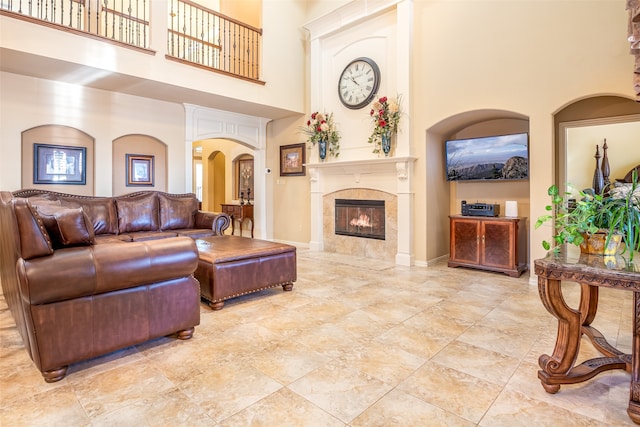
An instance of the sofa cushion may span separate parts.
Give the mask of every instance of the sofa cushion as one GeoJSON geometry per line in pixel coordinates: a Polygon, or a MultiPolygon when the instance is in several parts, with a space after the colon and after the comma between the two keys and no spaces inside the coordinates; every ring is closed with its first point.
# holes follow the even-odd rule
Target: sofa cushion
{"type": "Polygon", "coordinates": [[[204,229],[194,228],[192,229],[180,229],[174,230],[178,236],[190,237],[196,239],[207,237],[216,236],[214,230],[210,229],[204,229]]]}
{"type": "Polygon", "coordinates": [[[163,230],[168,230],[190,228],[194,228],[195,218],[195,214],[198,210],[198,200],[194,197],[171,197],[159,192],[158,196],[160,208],[160,228],[163,230]]]}
{"type": "Polygon", "coordinates": [[[38,257],[47,256],[53,254],[53,246],[49,235],[42,221],[35,208],[25,199],[15,199],[14,208],[20,236],[21,254],[22,258],[26,260],[38,257]]]}
{"type": "Polygon", "coordinates": [[[130,234],[131,240],[135,242],[152,240],[165,239],[171,237],[177,237],[178,234],[174,231],[149,231],[147,232],[138,232],[130,234]]]}
{"type": "Polygon", "coordinates": [[[135,232],[140,231],[155,231],[159,230],[158,217],[158,202],[156,193],[151,193],[138,196],[128,197],[120,197],[116,198],[116,202],[118,218],[118,225],[119,233],[135,232]]]}
{"type": "Polygon", "coordinates": [[[61,199],[63,205],[71,207],[82,207],[85,213],[89,218],[92,224],[95,235],[106,234],[118,234],[118,220],[114,198],[106,197],[104,198],[87,199],[67,198],[61,199]]]}
{"type": "Polygon", "coordinates": [[[59,248],[71,246],[91,245],[95,243],[95,237],[92,224],[81,207],[73,208],[63,206],[49,205],[42,205],[37,207],[37,211],[51,238],[54,248],[59,248]]]}

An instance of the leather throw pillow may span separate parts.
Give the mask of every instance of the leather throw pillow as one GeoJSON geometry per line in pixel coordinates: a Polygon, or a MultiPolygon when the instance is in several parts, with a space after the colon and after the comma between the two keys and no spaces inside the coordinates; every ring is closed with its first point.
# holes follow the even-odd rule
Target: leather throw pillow
{"type": "Polygon", "coordinates": [[[172,197],[159,193],[158,196],[160,204],[160,227],[162,230],[183,229],[189,229],[194,227],[195,219],[195,213],[198,209],[198,200],[194,197],[172,197]]]}
{"type": "Polygon", "coordinates": [[[74,208],[52,205],[37,206],[37,211],[51,239],[54,248],[61,248],[70,246],[93,245],[95,241],[93,226],[81,207],[74,208]]]}
{"type": "Polygon", "coordinates": [[[158,217],[158,202],[156,193],[151,193],[142,195],[129,197],[117,197],[116,202],[118,218],[118,227],[120,233],[143,231],[155,231],[159,230],[158,217]]]}

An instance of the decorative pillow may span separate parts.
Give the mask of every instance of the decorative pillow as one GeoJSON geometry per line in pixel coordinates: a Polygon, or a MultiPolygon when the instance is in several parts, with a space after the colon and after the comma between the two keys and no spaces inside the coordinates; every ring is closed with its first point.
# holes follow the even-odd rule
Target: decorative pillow
{"type": "Polygon", "coordinates": [[[118,222],[115,202],[113,198],[105,197],[106,198],[90,199],[62,198],[62,205],[70,207],[82,207],[85,213],[89,218],[92,223],[93,230],[96,235],[105,234],[118,234],[118,222]]]}
{"type": "Polygon", "coordinates": [[[54,248],[59,248],[71,246],[92,245],[96,242],[92,224],[84,212],[82,208],[71,208],[62,206],[48,205],[37,206],[38,214],[42,220],[52,241],[54,248]]]}
{"type": "Polygon", "coordinates": [[[24,260],[38,257],[51,255],[53,251],[52,243],[49,235],[45,227],[34,206],[29,203],[27,199],[15,199],[14,206],[14,210],[19,229],[21,248],[21,255],[24,260]]]}
{"type": "Polygon", "coordinates": [[[195,221],[195,213],[198,209],[198,200],[194,197],[170,197],[159,192],[158,196],[160,207],[160,226],[161,230],[182,229],[193,228],[195,221]]]}
{"type": "Polygon", "coordinates": [[[127,197],[120,197],[116,198],[116,202],[118,218],[118,228],[120,233],[142,231],[155,231],[159,230],[158,217],[158,202],[156,192],[139,196],[127,197]]]}
{"type": "MultiPolygon", "coordinates": [[[[626,198],[631,190],[633,185],[632,183],[628,183],[614,182],[614,187],[610,190],[609,195],[613,198],[626,198]]],[[[640,186],[638,186],[632,195],[640,200],[640,186]]]]}

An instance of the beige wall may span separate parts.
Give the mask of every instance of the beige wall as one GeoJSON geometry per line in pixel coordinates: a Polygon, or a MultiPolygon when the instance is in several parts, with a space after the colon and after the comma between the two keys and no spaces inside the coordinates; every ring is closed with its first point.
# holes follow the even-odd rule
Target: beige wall
{"type": "MultiPolygon", "coordinates": [[[[300,134],[299,129],[304,119],[303,117],[291,117],[293,118],[274,121],[269,125],[267,139],[273,141],[268,154],[268,165],[271,165],[272,173],[267,176],[267,184],[273,191],[274,218],[273,223],[274,237],[279,240],[289,242],[307,243],[311,240],[310,221],[310,178],[307,171],[305,176],[280,176],[279,153],[280,146],[304,142],[304,135],[300,134]]],[[[308,147],[305,153],[307,163],[309,160],[309,152],[308,147]]]]}
{"type": "MultiPolygon", "coordinates": [[[[425,131],[445,120],[462,113],[485,109],[493,109],[511,112],[529,118],[531,176],[529,182],[529,215],[532,219],[543,214],[547,199],[546,190],[553,180],[554,144],[554,113],[566,105],[581,98],[603,94],[615,94],[632,97],[631,76],[633,58],[627,53],[625,1],[604,2],[584,1],[560,2],[521,1],[515,2],[491,1],[415,1],[413,84],[414,93],[421,94],[414,98],[412,123],[414,152],[420,157],[416,163],[416,260],[426,260],[439,255],[427,253],[427,221],[433,200],[426,197],[425,183],[431,178],[427,165],[429,148],[424,145],[440,143],[437,138],[426,140],[425,131]]],[[[539,241],[547,237],[548,230],[531,231],[531,259],[540,258],[544,253],[539,241]]],[[[453,123],[448,132],[453,132],[472,123],[459,123],[457,130],[453,123]]]]}
{"type": "Polygon", "coordinates": [[[113,141],[113,165],[112,188],[113,194],[119,195],[144,190],[148,190],[167,191],[167,146],[159,139],[145,135],[136,134],[134,135],[125,135],[113,141]],[[137,185],[129,180],[129,165],[126,155],[153,156],[150,163],[152,168],[150,177],[154,185],[137,185]]]}
{"type": "Polygon", "coordinates": [[[244,0],[240,1],[236,0],[219,0],[220,6],[220,12],[225,15],[250,25],[258,28],[261,26],[262,12],[262,0],[244,0]]]}
{"type": "MultiPolygon", "coordinates": [[[[529,0],[521,1],[414,1],[411,126],[412,154],[418,157],[415,166],[415,202],[414,221],[416,262],[424,262],[448,254],[448,214],[459,212],[459,203],[462,197],[473,200],[483,198],[494,199],[502,204],[506,200],[518,200],[520,215],[535,218],[543,213],[547,201],[546,190],[555,177],[555,137],[554,114],[573,102],[593,96],[614,95],[632,98],[631,78],[633,59],[628,53],[628,43],[626,39],[627,17],[624,0],[608,1],[574,1],[570,2],[529,0]],[[478,184],[448,184],[444,178],[444,155],[442,148],[444,139],[478,123],[506,117],[522,117],[529,121],[531,179],[525,183],[498,184],[485,188],[478,184]]],[[[308,21],[350,2],[321,0],[308,2],[308,21]]],[[[627,109],[608,105],[605,112],[600,101],[570,119],[588,118],[602,114],[629,114],[627,109]]],[[[531,231],[531,260],[544,255],[540,242],[549,230],[531,231]]]]}
{"type": "MultiPolygon", "coordinates": [[[[608,146],[607,154],[610,171],[610,179],[612,183],[617,178],[623,178],[628,171],[640,163],[640,147],[638,147],[638,137],[640,133],[640,116],[629,116],[634,117],[636,121],[620,123],[602,124],[592,124],[586,123],[581,126],[573,126],[566,129],[566,144],[559,149],[565,149],[567,154],[566,169],[566,178],[563,182],[570,184],[577,189],[592,188],[593,177],[597,161],[594,157],[597,144],[600,149],[600,156],[604,155],[602,148],[605,138],[608,146]]],[[[577,125],[581,123],[573,123],[577,125]]]]}
{"type": "MultiPolygon", "coordinates": [[[[442,246],[430,246],[432,241],[448,234],[446,226],[427,229],[428,223],[441,223],[451,205],[449,185],[440,177],[443,159],[440,149],[443,139],[476,122],[454,119],[485,110],[505,111],[529,119],[531,178],[529,182],[529,215],[532,219],[544,213],[547,187],[555,180],[554,114],[577,100],[600,95],[615,95],[632,98],[631,75],[634,58],[627,53],[625,0],[599,1],[431,1],[415,0],[414,7],[412,61],[411,151],[415,157],[415,258],[418,263],[444,255],[442,246]]],[[[180,105],[73,85],[2,73],[0,83],[0,189],[20,189],[20,131],[43,124],[60,124],[74,127],[96,137],[96,194],[112,194],[111,141],[125,134],[140,133],[156,137],[168,145],[168,191],[181,192],[186,188],[185,165],[192,160],[185,157],[184,110],[180,105]]],[[[302,24],[348,1],[311,1],[304,10],[302,1],[263,0],[265,87],[261,87],[167,63],[162,59],[165,48],[159,41],[154,47],[159,53],[140,62],[140,55],[67,34],[42,47],[42,41],[51,38],[51,32],[30,25],[29,30],[5,17],[0,30],[3,47],[85,63],[126,74],[162,79],[169,84],[299,111],[305,110],[307,87],[305,67],[306,36],[302,24]],[[25,34],[19,40],[12,35],[25,34]]],[[[267,139],[267,165],[274,169],[266,185],[273,196],[265,202],[274,206],[274,239],[303,243],[309,242],[309,177],[279,179],[279,145],[304,141],[297,130],[305,117],[300,115],[271,122],[267,139]]],[[[548,237],[549,230],[532,231],[531,259],[544,255],[539,241],[548,237]]]]}
{"type": "MultiPolygon", "coordinates": [[[[118,195],[112,186],[113,174],[124,172],[114,165],[112,142],[123,135],[142,134],[155,138],[166,144],[167,157],[166,172],[167,192],[185,192],[185,162],[190,160],[185,157],[184,142],[185,137],[184,122],[184,110],[180,105],[127,95],[7,73],[0,73],[0,80],[0,189],[13,191],[30,184],[21,182],[21,163],[20,136],[22,131],[45,124],[58,124],[78,129],[94,138],[95,188],[90,191],[97,195],[118,195]]],[[[73,186],[66,186],[64,191],[84,195],[84,191],[74,190],[73,186]]],[[[156,163],[157,168],[164,167],[156,163]]]]}
{"type": "MultiPolygon", "coordinates": [[[[52,125],[42,125],[24,131],[21,135],[22,154],[21,169],[22,174],[21,181],[21,188],[36,188],[51,191],[70,193],[81,195],[92,195],[94,191],[95,179],[95,142],[93,137],[77,129],[68,126],[52,125]],[[37,175],[41,178],[51,179],[56,176],[46,175],[46,169],[43,164],[47,159],[39,159],[40,155],[35,153],[36,149],[35,144],[39,144],[68,147],[85,148],[84,154],[83,165],[76,165],[75,174],[79,172],[84,175],[84,183],[64,184],[49,183],[43,184],[34,184],[37,175]]],[[[74,175],[75,181],[81,181],[80,177],[74,175]]],[[[43,151],[42,156],[46,156],[47,152],[43,151]]],[[[48,149],[43,147],[44,151],[48,149]]]]}

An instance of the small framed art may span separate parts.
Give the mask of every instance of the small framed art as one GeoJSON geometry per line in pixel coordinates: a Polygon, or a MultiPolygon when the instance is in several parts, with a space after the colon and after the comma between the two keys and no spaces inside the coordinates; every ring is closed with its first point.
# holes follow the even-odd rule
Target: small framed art
{"type": "Polygon", "coordinates": [[[154,186],[154,155],[126,154],[126,186],[154,186]]]}
{"type": "Polygon", "coordinates": [[[305,162],[305,143],[300,143],[298,144],[286,145],[280,147],[280,176],[304,176],[306,173],[304,164],[305,162]]]}
{"type": "Polygon", "coordinates": [[[238,184],[238,192],[237,197],[240,199],[247,198],[248,201],[253,198],[251,195],[252,188],[254,188],[254,158],[245,158],[237,161],[237,170],[238,176],[237,180],[238,184]]]}
{"type": "Polygon", "coordinates": [[[86,185],[86,147],[81,147],[41,144],[36,143],[34,146],[34,184],[61,184],[86,185]]]}

